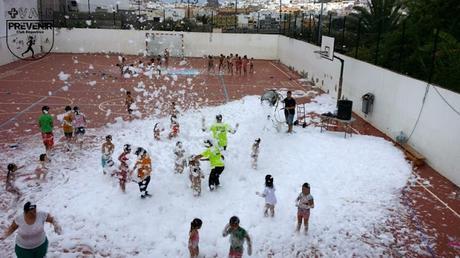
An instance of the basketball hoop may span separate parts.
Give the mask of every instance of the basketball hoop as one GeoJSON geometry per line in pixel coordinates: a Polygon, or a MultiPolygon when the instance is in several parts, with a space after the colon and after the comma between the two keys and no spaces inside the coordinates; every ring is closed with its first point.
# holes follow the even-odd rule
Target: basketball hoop
{"type": "Polygon", "coordinates": [[[328,51],[324,51],[318,50],[313,52],[316,54],[318,54],[320,58],[330,59],[327,57],[329,57],[329,53],[328,51]]]}
{"type": "Polygon", "coordinates": [[[341,62],[340,74],[339,81],[339,86],[337,92],[337,101],[341,100],[342,94],[343,73],[344,65],[344,59],[334,54],[334,43],[335,39],[333,37],[323,36],[322,37],[322,38],[320,50],[314,51],[313,52],[317,54],[320,59],[323,58],[332,61],[334,61],[334,57],[335,58],[341,62]]]}
{"type": "Polygon", "coordinates": [[[323,58],[332,61],[334,60],[334,43],[335,39],[333,37],[323,36],[322,35],[321,45],[320,49],[313,52],[319,54],[319,58],[323,58]]]}

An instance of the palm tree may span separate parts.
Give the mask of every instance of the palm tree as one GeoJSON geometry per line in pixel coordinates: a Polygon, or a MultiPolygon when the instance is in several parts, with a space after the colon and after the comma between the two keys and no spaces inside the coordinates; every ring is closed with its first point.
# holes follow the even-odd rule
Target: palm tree
{"type": "Polygon", "coordinates": [[[401,20],[402,14],[402,4],[401,0],[368,0],[367,7],[358,6],[354,7],[355,13],[351,14],[359,19],[356,20],[361,20],[361,28],[363,33],[385,33],[393,30],[397,27],[401,20]]]}

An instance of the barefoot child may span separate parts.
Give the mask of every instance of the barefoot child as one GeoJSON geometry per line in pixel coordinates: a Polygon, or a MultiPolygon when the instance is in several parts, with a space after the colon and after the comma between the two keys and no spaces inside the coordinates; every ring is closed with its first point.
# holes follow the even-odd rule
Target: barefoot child
{"type": "Polygon", "coordinates": [[[237,70],[237,74],[241,76],[242,72],[243,61],[240,55],[236,61],[237,70]]]}
{"type": "Polygon", "coordinates": [[[249,61],[246,55],[245,54],[242,60],[242,62],[243,74],[246,75],[247,75],[247,68],[249,61]]]}
{"type": "Polygon", "coordinates": [[[112,142],[112,137],[111,135],[107,135],[105,138],[106,140],[103,144],[101,150],[102,154],[101,158],[101,162],[103,170],[103,173],[106,174],[108,168],[113,166],[114,164],[112,157],[112,155],[114,151],[114,145],[112,142]]]}
{"type": "Polygon", "coordinates": [[[180,126],[177,120],[177,119],[176,115],[171,115],[170,122],[171,122],[170,129],[171,130],[169,135],[168,138],[171,139],[178,136],[178,135],[180,131],[180,126]]]}
{"type": "Polygon", "coordinates": [[[131,108],[131,106],[134,102],[134,98],[132,96],[130,91],[126,91],[125,103],[128,113],[129,114],[131,115],[133,111],[131,108]]]}
{"type": "Polygon", "coordinates": [[[66,106],[65,108],[65,112],[62,123],[62,127],[64,132],[66,142],[65,145],[67,151],[70,151],[70,142],[72,141],[73,133],[74,130],[72,125],[73,119],[72,113],[72,109],[70,106],[66,106]]]}
{"type": "Polygon", "coordinates": [[[275,194],[275,189],[273,183],[273,177],[270,175],[266,175],[265,178],[265,188],[263,193],[256,192],[256,194],[260,196],[265,198],[265,202],[264,215],[266,217],[268,217],[268,213],[270,210],[270,216],[273,217],[275,213],[274,210],[277,200],[275,194]]]}
{"type": "Polygon", "coordinates": [[[233,74],[233,54],[229,54],[231,55],[227,57],[227,65],[228,71],[232,76],[233,74]]]}
{"type": "Polygon", "coordinates": [[[16,181],[16,173],[14,172],[23,167],[19,167],[15,164],[13,163],[9,163],[7,167],[8,171],[6,175],[5,190],[11,193],[15,194],[19,197],[21,195],[19,189],[14,184],[15,179],[16,181]]]}
{"type": "Polygon", "coordinates": [[[125,144],[123,150],[123,151],[118,158],[118,160],[122,163],[120,163],[118,176],[119,182],[120,187],[123,193],[125,193],[125,189],[127,178],[127,177],[129,170],[129,166],[128,162],[129,160],[128,155],[131,151],[131,145],[127,144],[125,144]]]}
{"type": "Polygon", "coordinates": [[[83,137],[86,131],[86,125],[87,127],[86,120],[86,116],[81,112],[80,111],[79,107],[75,106],[73,109],[74,113],[74,117],[73,124],[76,141],[79,143],[81,149],[83,146],[83,137]]]}
{"type": "Polygon", "coordinates": [[[17,165],[13,163],[9,163],[7,167],[7,174],[5,186],[6,191],[7,191],[15,195],[16,195],[16,200],[19,200],[20,196],[21,198],[21,193],[19,189],[19,188],[16,187],[14,183],[16,178],[16,171],[24,167],[24,166],[17,167],[17,165]]]}
{"type": "Polygon", "coordinates": [[[35,173],[37,177],[38,180],[40,180],[43,175],[42,181],[43,180],[45,180],[48,172],[48,169],[47,164],[49,163],[49,159],[48,159],[46,154],[41,154],[39,157],[39,163],[36,169],[35,168],[35,173]]]}
{"type": "Polygon", "coordinates": [[[160,137],[161,131],[165,130],[161,127],[161,124],[160,123],[156,123],[153,130],[154,135],[154,139],[159,141],[160,140],[162,139],[160,137]]]}
{"type": "Polygon", "coordinates": [[[193,156],[190,157],[189,166],[190,172],[189,176],[191,183],[191,187],[193,191],[193,196],[197,197],[201,195],[201,179],[205,178],[205,177],[201,170],[199,160],[195,160],[193,156]]]}
{"type": "Polygon", "coordinates": [[[151,197],[147,190],[148,185],[150,181],[150,176],[152,171],[151,160],[151,159],[146,150],[142,148],[138,148],[135,153],[138,157],[135,167],[131,173],[137,168],[137,173],[139,189],[141,194],[141,198],[150,197],[151,197]]]}
{"type": "Polygon", "coordinates": [[[49,153],[53,147],[54,143],[53,128],[53,118],[49,113],[49,107],[47,106],[43,106],[42,109],[42,113],[39,118],[38,122],[42,135],[43,143],[45,147],[47,153],[49,153]]]}
{"type": "Polygon", "coordinates": [[[246,230],[239,226],[239,218],[233,215],[230,219],[229,224],[226,225],[223,232],[223,238],[230,234],[230,248],[228,258],[242,258],[244,251],[244,247],[243,245],[245,240],[247,241],[248,249],[248,255],[250,256],[252,253],[252,245],[251,240],[246,230]]]}
{"type": "Polygon", "coordinates": [[[164,61],[166,69],[169,67],[169,60],[170,54],[168,49],[166,48],[164,51],[164,57],[165,63],[164,61]]]}
{"type": "Polygon", "coordinates": [[[184,150],[181,142],[179,140],[177,143],[176,141],[176,146],[174,152],[176,158],[175,161],[175,173],[182,173],[186,164],[185,165],[184,153],[185,155],[185,150],[184,150]]]}
{"type": "Polygon", "coordinates": [[[218,69],[219,73],[222,71],[224,63],[225,56],[222,54],[219,56],[219,62],[218,69]]]}
{"type": "Polygon", "coordinates": [[[202,220],[197,218],[196,218],[191,222],[191,226],[189,234],[189,239],[188,248],[190,253],[190,257],[193,258],[197,258],[199,254],[199,231],[197,231],[201,228],[202,224],[202,220]]]}
{"type": "Polygon", "coordinates": [[[209,55],[208,58],[208,65],[207,72],[210,73],[212,69],[212,72],[215,72],[214,67],[214,63],[213,56],[209,55]]]}
{"type": "Polygon", "coordinates": [[[252,146],[252,151],[251,155],[252,161],[252,167],[253,169],[257,169],[257,163],[259,152],[260,138],[257,138],[252,146]]]}
{"type": "Polygon", "coordinates": [[[310,187],[308,183],[304,183],[302,186],[302,191],[299,195],[296,200],[296,205],[298,208],[297,219],[298,217],[297,231],[299,231],[301,227],[302,221],[303,219],[305,233],[306,232],[308,231],[308,226],[310,213],[310,209],[315,207],[314,206],[314,200],[311,194],[310,193],[310,187]]]}
{"type": "Polygon", "coordinates": [[[171,102],[170,113],[171,116],[173,116],[173,115],[177,117],[177,116],[179,113],[179,111],[177,109],[176,104],[175,102],[171,102]]]}

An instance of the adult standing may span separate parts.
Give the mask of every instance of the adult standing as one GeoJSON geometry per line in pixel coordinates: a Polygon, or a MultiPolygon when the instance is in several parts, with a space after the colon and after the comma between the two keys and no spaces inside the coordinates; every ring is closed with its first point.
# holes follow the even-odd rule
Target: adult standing
{"type": "Polygon", "coordinates": [[[44,223],[47,222],[52,224],[56,233],[61,235],[61,229],[54,218],[48,212],[37,211],[36,205],[27,202],[24,206],[24,213],[17,216],[1,238],[3,240],[10,236],[13,232],[17,230],[15,252],[18,258],[41,258],[46,256],[48,246],[48,242],[44,228],[44,223]]]}
{"type": "Polygon", "coordinates": [[[210,132],[211,130],[213,138],[217,141],[218,146],[224,150],[226,150],[227,146],[227,132],[234,134],[239,125],[240,124],[236,124],[236,129],[234,129],[229,125],[227,123],[223,123],[222,120],[222,116],[223,115],[219,114],[216,117],[216,123],[214,123],[210,128],[210,132]]]}
{"type": "Polygon", "coordinates": [[[295,112],[296,102],[294,98],[292,98],[292,92],[290,91],[287,92],[287,97],[283,100],[284,106],[284,112],[286,120],[286,122],[288,126],[288,133],[292,133],[292,131],[294,119],[295,112]]]}
{"type": "Polygon", "coordinates": [[[42,109],[42,113],[39,118],[38,121],[39,126],[41,131],[43,142],[44,145],[47,152],[51,150],[52,149],[54,144],[53,125],[53,118],[49,113],[49,107],[47,106],[43,106],[42,109]]]}
{"type": "Polygon", "coordinates": [[[216,146],[214,146],[211,140],[206,140],[204,143],[206,148],[207,148],[204,152],[196,156],[195,156],[194,160],[197,161],[202,158],[206,158],[210,161],[211,169],[210,175],[209,178],[209,189],[212,191],[217,188],[220,184],[219,178],[221,174],[224,170],[224,160],[223,162],[224,157],[221,153],[219,148],[216,146]]]}

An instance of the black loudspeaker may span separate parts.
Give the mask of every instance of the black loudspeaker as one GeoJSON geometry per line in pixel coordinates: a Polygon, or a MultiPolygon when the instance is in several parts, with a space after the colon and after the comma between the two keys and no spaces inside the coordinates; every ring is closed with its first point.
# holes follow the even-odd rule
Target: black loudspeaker
{"type": "Polygon", "coordinates": [[[339,100],[338,103],[338,107],[337,118],[343,120],[350,120],[352,116],[352,106],[353,102],[350,100],[339,100]]]}

